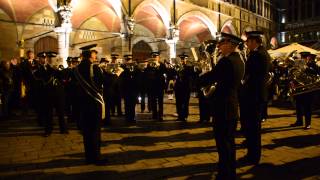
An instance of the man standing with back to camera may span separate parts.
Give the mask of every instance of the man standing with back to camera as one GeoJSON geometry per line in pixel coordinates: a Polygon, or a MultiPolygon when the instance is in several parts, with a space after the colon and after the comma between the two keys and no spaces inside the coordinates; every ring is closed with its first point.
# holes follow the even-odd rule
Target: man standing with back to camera
{"type": "Polygon", "coordinates": [[[216,88],[211,98],[214,123],[213,129],[219,157],[218,168],[218,173],[216,177],[217,180],[236,180],[236,159],[235,136],[237,121],[239,117],[238,112],[238,92],[244,72],[244,64],[240,57],[240,54],[236,50],[237,47],[242,40],[239,38],[233,35],[225,33],[220,33],[217,38],[217,46],[221,54],[220,59],[212,71],[210,71],[209,81],[212,83],[217,83],[216,88]]]}
{"type": "Polygon", "coordinates": [[[77,96],[78,94],[79,99],[81,114],[81,122],[82,128],[86,162],[89,164],[101,164],[106,162],[101,159],[100,155],[101,127],[101,122],[104,117],[104,103],[102,95],[103,79],[104,78],[101,70],[98,65],[93,64],[96,59],[97,51],[89,50],[97,45],[95,44],[81,48],[83,58],[80,64],[75,69],[74,74],[79,86],[77,96]]]}

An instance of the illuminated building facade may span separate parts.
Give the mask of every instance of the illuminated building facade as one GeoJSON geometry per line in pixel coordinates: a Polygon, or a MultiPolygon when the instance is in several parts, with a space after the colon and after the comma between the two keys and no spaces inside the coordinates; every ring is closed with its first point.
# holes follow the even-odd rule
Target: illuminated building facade
{"type": "Polygon", "coordinates": [[[98,44],[97,48],[100,57],[110,57],[111,52],[121,54],[133,53],[134,59],[138,60],[148,58],[151,51],[161,51],[161,58],[171,58],[182,52],[191,54],[190,48],[195,47],[205,40],[214,38],[219,31],[228,32],[240,36],[247,30],[261,30],[265,32],[268,40],[275,34],[274,11],[273,1],[269,0],[163,0],[60,0],[26,0],[22,1],[9,0],[0,2],[0,27],[2,34],[0,48],[2,58],[9,58],[15,55],[23,55],[25,51],[30,50],[37,52],[46,51],[57,51],[64,60],[69,56],[78,56],[80,52],[79,47],[94,43],[98,44]]]}

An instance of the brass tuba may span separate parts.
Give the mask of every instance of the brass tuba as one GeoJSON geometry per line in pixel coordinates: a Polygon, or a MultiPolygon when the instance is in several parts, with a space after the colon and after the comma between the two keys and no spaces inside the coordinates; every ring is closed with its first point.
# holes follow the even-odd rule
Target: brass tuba
{"type": "MultiPolygon", "coordinates": [[[[212,70],[216,63],[217,62],[218,50],[216,47],[217,42],[214,40],[207,40],[202,45],[202,49],[204,54],[205,52],[206,57],[204,61],[202,61],[202,72],[200,76],[200,79],[202,75],[203,77],[207,76],[210,71],[212,70]]],[[[212,96],[216,88],[217,83],[215,82],[213,83],[209,83],[209,85],[205,85],[202,87],[200,89],[205,97],[208,98],[212,96]]]]}
{"type": "Polygon", "coordinates": [[[305,69],[297,68],[293,68],[289,70],[289,77],[291,81],[290,80],[289,89],[289,94],[290,96],[294,96],[304,94],[309,93],[320,90],[320,76],[316,74],[311,74],[307,72],[306,71],[305,69]]]}

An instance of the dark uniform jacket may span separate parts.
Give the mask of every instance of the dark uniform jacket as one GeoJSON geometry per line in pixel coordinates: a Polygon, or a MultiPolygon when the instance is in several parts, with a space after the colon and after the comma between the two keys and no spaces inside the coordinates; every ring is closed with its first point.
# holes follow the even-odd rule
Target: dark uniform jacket
{"type": "Polygon", "coordinates": [[[136,69],[136,67],[124,67],[124,70],[119,77],[120,83],[121,93],[123,96],[124,97],[130,97],[137,96],[138,94],[138,89],[139,91],[138,84],[138,80],[137,78],[138,72],[136,69]]]}
{"type": "Polygon", "coordinates": [[[58,101],[57,97],[58,98],[64,98],[64,87],[62,81],[62,72],[53,68],[49,65],[41,65],[37,71],[35,71],[34,76],[39,84],[39,93],[38,91],[37,96],[40,100],[44,100],[41,98],[45,98],[48,101],[50,101],[50,103],[58,101]]]}
{"type": "Polygon", "coordinates": [[[239,53],[233,52],[228,56],[222,57],[218,62],[214,69],[210,72],[211,76],[211,82],[217,82],[216,89],[212,97],[213,115],[218,119],[233,119],[238,118],[238,92],[241,82],[241,80],[244,74],[244,63],[241,59],[239,53]]]}
{"type": "Polygon", "coordinates": [[[62,75],[63,80],[63,84],[65,88],[65,90],[66,92],[71,95],[72,93],[72,85],[71,81],[73,78],[74,73],[72,68],[67,68],[63,69],[61,73],[62,75]]]}
{"type": "MultiPolygon", "coordinates": [[[[103,73],[99,66],[97,65],[93,65],[93,78],[90,77],[90,71],[92,63],[87,59],[83,59],[75,71],[79,71],[79,73],[85,81],[97,91],[102,94],[104,77],[103,78],[103,73]]],[[[75,99],[76,98],[78,98],[81,102],[83,106],[88,106],[92,107],[93,104],[95,104],[97,109],[96,108],[97,111],[102,110],[98,107],[100,106],[98,102],[85,91],[91,92],[91,94],[95,96],[96,94],[88,89],[86,89],[86,90],[81,87],[79,82],[77,82],[76,95],[75,99]]]]}
{"type": "Polygon", "coordinates": [[[90,73],[90,66],[93,64],[88,60],[85,59],[81,61],[81,62],[78,66],[78,68],[79,72],[84,79],[92,86],[96,88],[101,94],[102,92],[104,78],[102,70],[97,66],[99,65],[93,65],[93,77],[91,80],[90,73]]]}
{"type": "Polygon", "coordinates": [[[118,79],[119,79],[117,75],[113,73],[109,72],[103,72],[104,76],[104,96],[107,98],[115,98],[113,97],[119,96],[120,92],[118,91],[120,91],[118,79]]]}
{"type": "Polygon", "coordinates": [[[183,68],[177,71],[177,75],[175,84],[174,89],[179,92],[181,91],[186,92],[190,92],[192,88],[192,79],[193,73],[194,71],[192,66],[183,65],[183,68]]]}
{"type": "Polygon", "coordinates": [[[144,73],[146,77],[147,88],[148,92],[154,94],[158,94],[162,92],[165,88],[165,79],[164,75],[165,71],[165,67],[164,64],[160,63],[159,67],[153,67],[149,66],[145,69],[145,73],[144,73]]]}
{"type": "Polygon", "coordinates": [[[35,80],[33,74],[39,67],[39,65],[38,61],[34,60],[33,60],[32,64],[26,60],[24,60],[20,65],[22,75],[24,83],[25,83],[27,90],[34,87],[36,84],[35,85],[35,80]]]}
{"type": "Polygon", "coordinates": [[[257,49],[249,53],[246,63],[245,69],[245,73],[243,91],[246,98],[248,100],[256,102],[264,102],[268,100],[268,93],[267,82],[269,77],[268,74],[270,70],[271,66],[271,59],[268,53],[263,46],[259,46],[257,49]]]}

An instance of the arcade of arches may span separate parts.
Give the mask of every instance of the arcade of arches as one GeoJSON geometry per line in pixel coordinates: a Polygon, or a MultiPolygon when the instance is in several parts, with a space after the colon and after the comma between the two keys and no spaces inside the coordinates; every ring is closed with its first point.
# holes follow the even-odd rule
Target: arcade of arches
{"type": "Polygon", "coordinates": [[[79,48],[83,46],[95,43],[100,57],[105,57],[109,58],[111,53],[116,53],[122,55],[129,53],[133,53],[134,59],[147,59],[152,51],[161,51],[161,58],[169,58],[170,48],[167,41],[170,36],[170,28],[175,27],[179,30],[178,37],[178,41],[176,41],[176,54],[186,53],[192,56],[190,48],[199,46],[202,42],[215,36],[218,31],[228,32],[239,36],[244,32],[245,28],[264,30],[269,38],[273,28],[272,18],[270,14],[265,17],[258,16],[254,13],[235,5],[226,2],[213,0],[201,1],[207,3],[191,3],[180,0],[175,0],[175,4],[176,10],[174,10],[173,0],[89,0],[77,0],[67,1],[72,9],[71,23],[72,27],[72,31],[64,34],[58,34],[56,28],[61,25],[57,13],[56,0],[26,0],[22,1],[12,0],[0,0],[0,27],[1,31],[0,42],[0,59],[6,59],[16,56],[22,56],[25,51],[32,50],[36,53],[42,51],[58,51],[62,43],[67,43],[67,52],[69,56],[79,56],[80,52],[79,48]],[[130,41],[126,37],[128,33],[127,20],[128,16],[133,19],[134,26],[130,35],[130,41]],[[68,40],[61,42],[63,39],[58,36],[68,36],[68,40]],[[218,1],[220,8],[220,13],[216,10],[218,1]]]}

